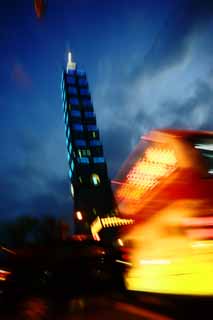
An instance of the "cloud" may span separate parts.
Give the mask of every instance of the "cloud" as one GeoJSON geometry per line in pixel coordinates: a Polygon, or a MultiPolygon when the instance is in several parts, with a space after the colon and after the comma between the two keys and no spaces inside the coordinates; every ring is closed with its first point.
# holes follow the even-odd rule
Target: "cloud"
{"type": "Polygon", "coordinates": [[[197,0],[180,2],[174,14],[168,17],[151,48],[145,56],[137,60],[129,57],[129,63],[123,65],[121,71],[117,62],[107,57],[102,57],[99,66],[99,73],[94,93],[94,99],[97,116],[98,124],[103,133],[105,153],[112,177],[116,173],[128,154],[139,141],[140,136],[152,129],[166,127],[202,129],[213,129],[211,124],[213,99],[212,92],[212,68],[209,53],[209,39],[213,26],[211,22],[211,14],[213,10],[213,1],[202,2],[197,0]]]}
{"type": "Polygon", "coordinates": [[[143,75],[145,77],[152,77],[158,73],[180,64],[186,57],[192,41],[195,36],[203,31],[212,19],[213,6],[213,2],[210,0],[203,1],[199,0],[187,0],[179,3],[173,12],[169,14],[168,18],[164,23],[162,28],[156,36],[155,40],[145,56],[133,67],[129,75],[130,79],[134,80],[143,75]]]}
{"type": "Polygon", "coordinates": [[[2,216],[6,217],[8,216],[13,217],[22,214],[36,215],[47,214],[52,214],[60,217],[69,214],[71,219],[72,207],[72,202],[70,194],[70,190],[68,176],[66,173],[66,167],[64,174],[54,174],[47,164],[51,159],[46,152],[46,140],[41,141],[27,130],[28,131],[20,132],[17,135],[15,156],[12,164],[10,164],[1,171],[0,200],[0,209],[2,216]]]}
{"type": "Polygon", "coordinates": [[[192,95],[179,103],[175,100],[170,100],[166,101],[160,106],[159,110],[163,110],[163,112],[159,112],[158,116],[156,120],[160,122],[162,118],[161,123],[162,127],[183,128],[193,129],[198,130],[213,130],[212,121],[213,111],[212,107],[213,103],[213,89],[207,81],[198,80],[195,84],[194,91],[192,95]],[[167,124],[164,122],[168,120],[167,115],[169,115],[169,120],[167,124]]]}
{"type": "Polygon", "coordinates": [[[51,184],[48,178],[40,177],[46,188],[39,188],[39,184],[31,184],[28,173],[17,168],[15,170],[1,174],[0,203],[0,210],[3,217],[13,217],[22,214],[34,215],[51,214],[59,217],[69,213],[71,218],[72,208],[72,204],[71,197],[69,193],[69,184],[68,179],[60,179],[52,177],[51,184]],[[20,175],[17,174],[19,171],[20,175]]]}

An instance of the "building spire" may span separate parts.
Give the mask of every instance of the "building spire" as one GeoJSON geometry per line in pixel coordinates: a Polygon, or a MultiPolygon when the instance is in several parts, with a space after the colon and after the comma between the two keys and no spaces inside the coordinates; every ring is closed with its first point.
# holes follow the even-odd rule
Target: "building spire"
{"type": "Polygon", "coordinates": [[[76,63],[72,61],[72,53],[70,52],[68,52],[68,56],[67,67],[67,72],[70,70],[75,70],[76,68],[76,63]]]}

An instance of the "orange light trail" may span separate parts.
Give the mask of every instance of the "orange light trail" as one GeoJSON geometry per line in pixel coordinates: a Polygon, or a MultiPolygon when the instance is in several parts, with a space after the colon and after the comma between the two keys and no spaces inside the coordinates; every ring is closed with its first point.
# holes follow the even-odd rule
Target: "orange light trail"
{"type": "MultiPolygon", "coordinates": [[[[123,198],[130,200],[134,202],[139,200],[143,196],[145,192],[154,188],[158,183],[161,178],[167,176],[176,169],[176,165],[177,161],[174,151],[172,149],[156,148],[152,147],[147,149],[143,158],[139,159],[132,168],[127,175],[124,183],[120,183],[122,185],[117,191],[117,196],[119,200],[123,198]]],[[[116,180],[115,183],[119,184],[116,180]]]]}

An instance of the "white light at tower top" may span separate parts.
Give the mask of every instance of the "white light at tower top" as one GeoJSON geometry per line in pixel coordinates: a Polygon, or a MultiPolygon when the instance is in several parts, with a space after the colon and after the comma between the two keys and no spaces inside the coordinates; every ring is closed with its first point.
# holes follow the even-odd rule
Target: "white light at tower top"
{"type": "Polygon", "coordinates": [[[68,54],[67,68],[67,72],[70,70],[75,70],[76,68],[76,63],[72,61],[72,54],[70,51],[68,54]]]}

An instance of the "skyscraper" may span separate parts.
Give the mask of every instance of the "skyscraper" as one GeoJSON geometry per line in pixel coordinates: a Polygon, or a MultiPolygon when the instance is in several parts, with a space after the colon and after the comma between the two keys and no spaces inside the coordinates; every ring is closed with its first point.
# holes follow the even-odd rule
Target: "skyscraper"
{"type": "Polygon", "coordinates": [[[109,178],[108,179],[107,167],[103,152],[103,148],[96,122],[96,118],[85,72],[77,67],[76,63],[73,62],[71,52],[68,57],[67,69],[63,71],[61,85],[64,116],[66,137],[66,142],[68,154],[69,170],[70,185],[74,206],[75,233],[89,233],[91,223],[95,220],[97,216],[106,216],[113,215],[114,205],[114,199],[109,178]]]}

